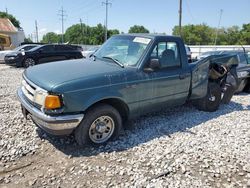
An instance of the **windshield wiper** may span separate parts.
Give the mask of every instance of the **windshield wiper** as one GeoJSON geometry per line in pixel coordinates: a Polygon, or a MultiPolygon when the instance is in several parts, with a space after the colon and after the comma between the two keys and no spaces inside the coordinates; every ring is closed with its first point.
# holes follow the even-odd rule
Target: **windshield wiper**
{"type": "Polygon", "coordinates": [[[93,61],[97,60],[96,59],[96,55],[94,55],[94,53],[90,55],[89,58],[92,58],[93,61]]]}
{"type": "Polygon", "coordinates": [[[103,58],[112,60],[114,62],[121,67],[124,68],[124,65],[118,61],[118,60],[111,57],[105,56],[101,58],[103,58]]]}

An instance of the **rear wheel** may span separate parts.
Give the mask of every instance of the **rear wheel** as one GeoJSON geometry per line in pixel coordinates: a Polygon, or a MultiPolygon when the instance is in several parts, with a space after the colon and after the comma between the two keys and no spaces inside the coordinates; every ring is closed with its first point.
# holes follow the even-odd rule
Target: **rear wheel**
{"type": "Polygon", "coordinates": [[[249,93],[250,93],[250,78],[248,78],[247,81],[247,83],[243,91],[249,93]]]}
{"type": "Polygon", "coordinates": [[[207,94],[204,98],[198,99],[194,101],[193,102],[194,106],[199,110],[210,112],[212,112],[216,111],[219,107],[221,100],[221,90],[220,86],[216,83],[209,83],[208,85],[208,89],[207,94]]]}
{"type": "Polygon", "coordinates": [[[90,145],[99,145],[107,143],[110,140],[115,138],[119,135],[122,125],[122,121],[121,117],[119,113],[116,109],[109,105],[103,104],[94,107],[87,112],[83,120],[77,128],[76,127],[75,134],[75,138],[77,142],[80,146],[90,145]]]}
{"type": "Polygon", "coordinates": [[[233,96],[235,91],[235,87],[231,86],[233,85],[227,85],[229,86],[225,86],[227,87],[224,93],[223,97],[221,101],[223,104],[228,104],[231,100],[233,96]]]}
{"type": "Polygon", "coordinates": [[[31,66],[34,66],[36,63],[34,59],[32,58],[26,58],[23,63],[23,67],[27,68],[31,66]]]}

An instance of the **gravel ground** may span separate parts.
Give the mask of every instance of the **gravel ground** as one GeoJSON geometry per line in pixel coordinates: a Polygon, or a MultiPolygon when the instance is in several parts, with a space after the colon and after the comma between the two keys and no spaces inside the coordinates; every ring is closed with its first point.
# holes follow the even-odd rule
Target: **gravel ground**
{"type": "Polygon", "coordinates": [[[250,125],[249,121],[250,115],[250,94],[235,95],[229,105],[222,105],[218,111],[213,113],[202,112],[195,109],[189,104],[180,107],[169,109],[142,117],[133,122],[131,127],[117,140],[99,148],[79,148],[72,137],[61,138],[51,137],[35,127],[31,120],[25,120],[22,116],[19,104],[16,97],[16,90],[21,81],[22,70],[0,64],[0,129],[1,133],[0,138],[0,187],[130,187],[246,187],[250,187],[250,125]]]}

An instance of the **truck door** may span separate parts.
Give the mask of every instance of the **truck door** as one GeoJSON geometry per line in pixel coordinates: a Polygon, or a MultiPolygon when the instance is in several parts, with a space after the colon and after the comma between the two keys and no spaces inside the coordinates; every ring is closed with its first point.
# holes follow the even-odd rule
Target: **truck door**
{"type": "Polygon", "coordinates": [[[155,46],[150,58],[154,58],[158,59],[161,67],[153,72],[153,78],[152,82],[153,86],[153,103],[156,107],[173,106],[184,104],[188,96],[191,78],[191,74],[189,69],[183,67],[181,57],[179,46],[177,42],[172,41],[160,41],[155,46]]]}

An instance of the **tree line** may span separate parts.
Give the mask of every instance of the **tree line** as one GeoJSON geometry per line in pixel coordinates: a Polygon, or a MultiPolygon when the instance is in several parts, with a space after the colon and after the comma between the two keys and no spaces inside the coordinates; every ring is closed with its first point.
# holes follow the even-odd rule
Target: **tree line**
{"type": "MultiPolygon", "coordinates": [[[[104,42],[105,28],[102,24],[98,24],[97,26],[91,27],[85,24],[77,24],[73,25],[67,29],[64,35],[64,41],[75,44],[97,45],[99,45],[103,43],[104,42]]],[[[46,33],[43,37],[41,42],[46,43],[60,43],[62,38],[61,34],[57,34],[53,32],[46,33]]],[[[129,32],[130,33],[149,33],[149,29],[148,31],[144,26],[133,25],[135,26],[130,27],[129,32]]],[[[116,29],[110,29],[112,30],[108,30],[108,38],[116,34],[120,34],[120,31],[116,29]]]]}
{"type": "MultiPolygon", "coordinates": [[[[219,29],[211,27],[205,24],[191,25],[193,24],[183,26],[182,29],[181,35],[186,44],[193,45],[214,45],[216,42],[216,45],[250,45],[250,23],[246,24],[243,24],[242,27],[236,26],[234,26],[226,28],[219,28],[219,29]],[[216,40],[216,36],[217,34],[217,38],[216,40]]],[[[180,36],[179,30],[179,26],[175,26],[173,29],[173,35],[178,35],[180,36]]]]}

